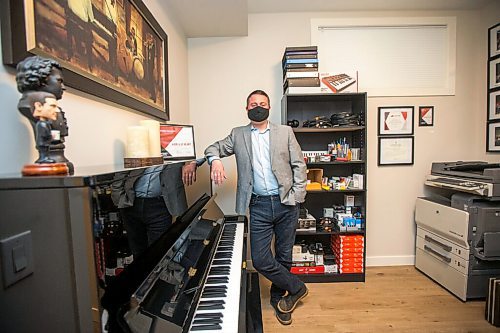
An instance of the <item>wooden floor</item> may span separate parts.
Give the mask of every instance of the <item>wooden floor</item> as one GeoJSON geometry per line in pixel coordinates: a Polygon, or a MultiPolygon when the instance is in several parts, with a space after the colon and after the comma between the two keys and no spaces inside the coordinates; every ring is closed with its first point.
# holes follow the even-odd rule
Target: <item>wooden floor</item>
{"type": "Polygon", "coordinates": [[[319,333],[324,332],[360,333],[367,332],[444,332],[448,333],[471,332],[483,333],[500,332],[500,329],[490,325],[484,318],[484,301],[473,301],[463,302],[411,266],[395,266],[391,267],[367,267],[366,282],[356,283],[308,283],[309,294],[295,310],[292,317],[293,321],[290,326],[283,326],[276,320],[273,308],[269,305],[269,292],[270,282],[264,278],[260,277],[263,324],[265,333],[284,332],[292,332],[296,333],[309,332],[319,333]]]}

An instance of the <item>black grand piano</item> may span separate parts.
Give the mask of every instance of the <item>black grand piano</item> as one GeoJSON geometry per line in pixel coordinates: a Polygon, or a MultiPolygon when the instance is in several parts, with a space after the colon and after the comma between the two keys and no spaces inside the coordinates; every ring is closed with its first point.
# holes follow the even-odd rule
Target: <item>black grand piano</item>
{"type": "Polygon", "coordinates": [[[260,306],[258,284],[256,273],[248,282],[246,267],[246,238],[245,234],[246,216],[225,216],[212,198],[205,194],[197,200],[149,249],[122,272],[106,289],[100,305],[109,313],[109,319],[106,327],[109,332],[168,332],[176,333],[187,332],[261,332],[260,306]]]}

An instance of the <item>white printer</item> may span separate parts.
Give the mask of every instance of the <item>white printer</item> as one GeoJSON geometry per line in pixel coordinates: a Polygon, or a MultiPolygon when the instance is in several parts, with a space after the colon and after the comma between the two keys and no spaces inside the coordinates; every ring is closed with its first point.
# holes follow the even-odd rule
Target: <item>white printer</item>
{"type": "Polygon", "coordinates": [[[415,218],[417,226],[415,267],[443,286],[463,301],[472,298],[481,298],[487,295],[488,278],[500,276],[500,165],[483,162],[453,162],[451,163],[433,163],[431,173],[425,184],[432,187],[442,188],[435,193],[430,189],[428,197],[417,199],[415,218]]]}

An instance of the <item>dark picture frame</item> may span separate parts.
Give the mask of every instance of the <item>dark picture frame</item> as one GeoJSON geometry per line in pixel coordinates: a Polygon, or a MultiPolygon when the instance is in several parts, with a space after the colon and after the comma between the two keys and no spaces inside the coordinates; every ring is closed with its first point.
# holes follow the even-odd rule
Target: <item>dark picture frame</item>
{"type": "Polygon", "coordinates": [[[488,71],[488,85],[489,89],[494,89],[500,87],[500,55],[496,57],[489,60],[488,71]]]}
{"type": "Polygon", "coordinates": [[[385,166],[390,165],[394,166],[401,165],[414,165],[414,136],[390,136],[382,137],[378,136],[378,166],[385,166]]]}
{"type": "Polygon", "coordinates": [[[486,151],[489,152],[493,152],[500,153],[500,122],[488,122],[487,128],[486,147],[486,151]]]}
{"type": "Polygon", "coordinates": [[[414,106],[385,106],[383,107],[378,107],[378,136],[401,135],[413,135],[414,131],[414,106]]]}
{"type": "Polygon", "coordinates": [[[489,91],[488,96],[487,102],[488,108],[488,118],[487,116],[488,121],[499,121],[500,119],[500,88],[497,89],[489,91]]]}
{"type": "Polygon", "coordinates": [[[434,106],[419,106],[419,126],[422,127],[429,126],[434,126],[434,106]]]}
{"type": "Polygon", "coordinates": [[[89,19],[84,20],[79,12],[73,9],[68,0],[0,0],[2,7],[1,21],[3,64],[13,66],[28,56],[35,55],[55,59],[62,65],[65,84],[70,87],[143,113],[161,120],[169,120],[168,71],[168,36],[145,5],[141,0],[84,0],[77,2],[78,6],[90,6],[91,10],[84,11],[89,19]]]}
{"type": "Polygon", "coordinates": [[[489,44],[488,42],[489,48],[489,57],[492,58],[496,56],[500,55],[500,23],[488,28],[489,44]]]}

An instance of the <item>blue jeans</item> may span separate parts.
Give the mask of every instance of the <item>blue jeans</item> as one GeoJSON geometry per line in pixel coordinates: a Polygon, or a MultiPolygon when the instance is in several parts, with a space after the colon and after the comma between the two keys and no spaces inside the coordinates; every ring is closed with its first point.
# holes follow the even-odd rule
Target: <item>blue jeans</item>
{"type": "Polygon", "coordinates": [[[120,211],[124,227],[127,232],[127,239],[134,258],[136,258],[150,246],[155,241],[163,234],[172,223],[172,216],[168,210],[162,197],[156,198],[135,198],[133,206],[121,209],[120,211]]]}
{"type": "Polygon", "coordinates": [[[250,203],[250,231],[251,253],[253,265],[257,271],[263,275],[272,282],[271,289],[271,303],[276,304],[286,291],[293,294],[297,293],[304,284],[299,278],[290,272],[292,261],[292,250],[295,238],[295,231],[298,218],[298,206],[289,206],[281,203],[279,196],[262,196],[252,195],[250,203]],[[273,234],[275,237],[275,257],[271,251],[271,245],[273,234]]]}

